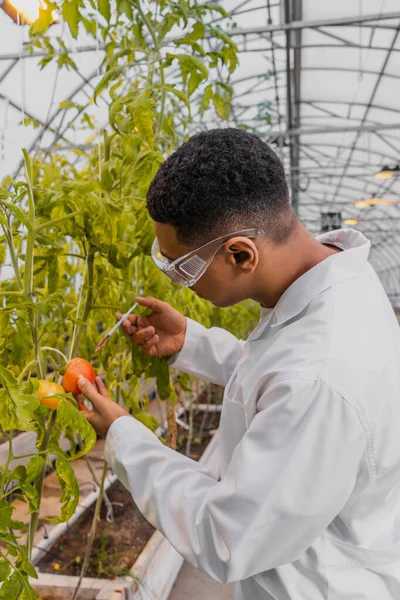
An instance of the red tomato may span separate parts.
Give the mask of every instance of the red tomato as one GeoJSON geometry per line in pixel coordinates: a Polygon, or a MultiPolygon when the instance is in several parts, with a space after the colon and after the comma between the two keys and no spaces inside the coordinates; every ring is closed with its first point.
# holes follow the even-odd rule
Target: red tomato
{"type": "Polygon", "coordinates": [[[51,382],[47,380],[39,380],[39,387],[36,393],[37,396],[40,400],[40,404],[45,406],[53,410],[55,410],[60,402],[60,398],[52,397],[58,394],[64,394],[65,392],[64,388],[60,385],[56,383],[51,382]]]}
{"type": "Polygon", "coordinates": [[[78,383],[79,378],[83,377],[92,383],[94,383],[95,377],[95,371],[89,362],[84,359],[79,358],[75,358],[68,363],[62,384],[66,392],[70,392],[74,395],[77,395],[81,393],[78,383]]]}

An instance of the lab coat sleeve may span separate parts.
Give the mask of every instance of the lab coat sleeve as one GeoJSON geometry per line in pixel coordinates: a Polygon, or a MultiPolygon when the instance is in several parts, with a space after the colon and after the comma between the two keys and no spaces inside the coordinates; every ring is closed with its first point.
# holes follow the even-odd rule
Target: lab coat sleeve
{"type": "Polygon", "coordinates": [[[219,582],[237,581],[296,560],[328,526],[345,504],[353,488],[366,445],[365,433],[353,408],[337,393],[321,382],[301,379],[287,379],[275,383],[259,399],[259,410],[234,452],[226,473],[220,483],[213,478],[205,467],[162,445],[152,433],[131,417],[120,417],[112,426],[106,439],[106,458],[119,478],[131,493],[140,510],[153,525],[160,530],[184,558],[219,582]]]}
{"type": "Polygon", "coordinates": [[[191,319],[187,319],[187,327],[184,345],[181,351],[170,362],[171,366],[179,370],[223,386],[227,384],[243,351],[244,341],[238,340],[234,335],[223,329],[215,327],[208,329],[191,319]]]}

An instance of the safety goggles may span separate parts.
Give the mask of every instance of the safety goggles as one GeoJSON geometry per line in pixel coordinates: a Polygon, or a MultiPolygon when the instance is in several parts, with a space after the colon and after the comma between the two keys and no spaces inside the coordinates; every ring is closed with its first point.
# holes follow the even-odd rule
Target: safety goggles
{"type": "Polygon", "coordinates": [[[153,261],[158,268],[177,284],[186,287],[191,287],[198,281],[205,272],[215,257],[218,252],[230,238],[238,236],[244,236],[248,238],[256,238],[264,235],[264,230],[254,228],[236,232],[217,238],[173,261],[171,261],[162,254],[160,250],[157,237],[153,242],[151,254],[153,261]]]}

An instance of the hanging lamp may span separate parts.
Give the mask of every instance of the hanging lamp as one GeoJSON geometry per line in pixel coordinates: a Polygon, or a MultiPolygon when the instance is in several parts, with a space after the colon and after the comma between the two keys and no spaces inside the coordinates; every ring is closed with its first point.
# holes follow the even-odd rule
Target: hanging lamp
{"type": "Polygon", "coordinates": [[[39,8],[46,8],[45,4],[38,0],[0,0],[0,8],[18,25],[31,25],[39,16],[39,8]]]}
{"type": "Polygon", "coordinates": [[[380,171],[374,174],[374,178],[377,179],[390,179],[399,175],[400,175],[400,166],[396,165],[395,167],[391,168],[389,166],[385,165],[380,171]]]}

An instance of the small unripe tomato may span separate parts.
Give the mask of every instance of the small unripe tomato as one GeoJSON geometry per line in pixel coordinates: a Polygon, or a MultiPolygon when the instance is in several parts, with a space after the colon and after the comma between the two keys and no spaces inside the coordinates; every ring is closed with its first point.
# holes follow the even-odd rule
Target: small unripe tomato
{"type": "Polygon", "coordinates": [[[62,386],[56,383],[51,382],[47,380],[39,380],[39,387],[36,393],[37,396],[40,400],[40,404],[54,410],[57,408],[60,402],[60,398],[53,397],[57,394],[65,394],[65,390],[62,386]]]}
{"type": "Polygon", "coordinates": [[[83,377],[93,384],[96,376],[94,369],[87,360],[80,358],[75,358],[68,363],[62,382],[64,390],[73,394],[73,395],[77,395],[81,393],[80,389],[78,385],[78,380],[83,377]]]}

